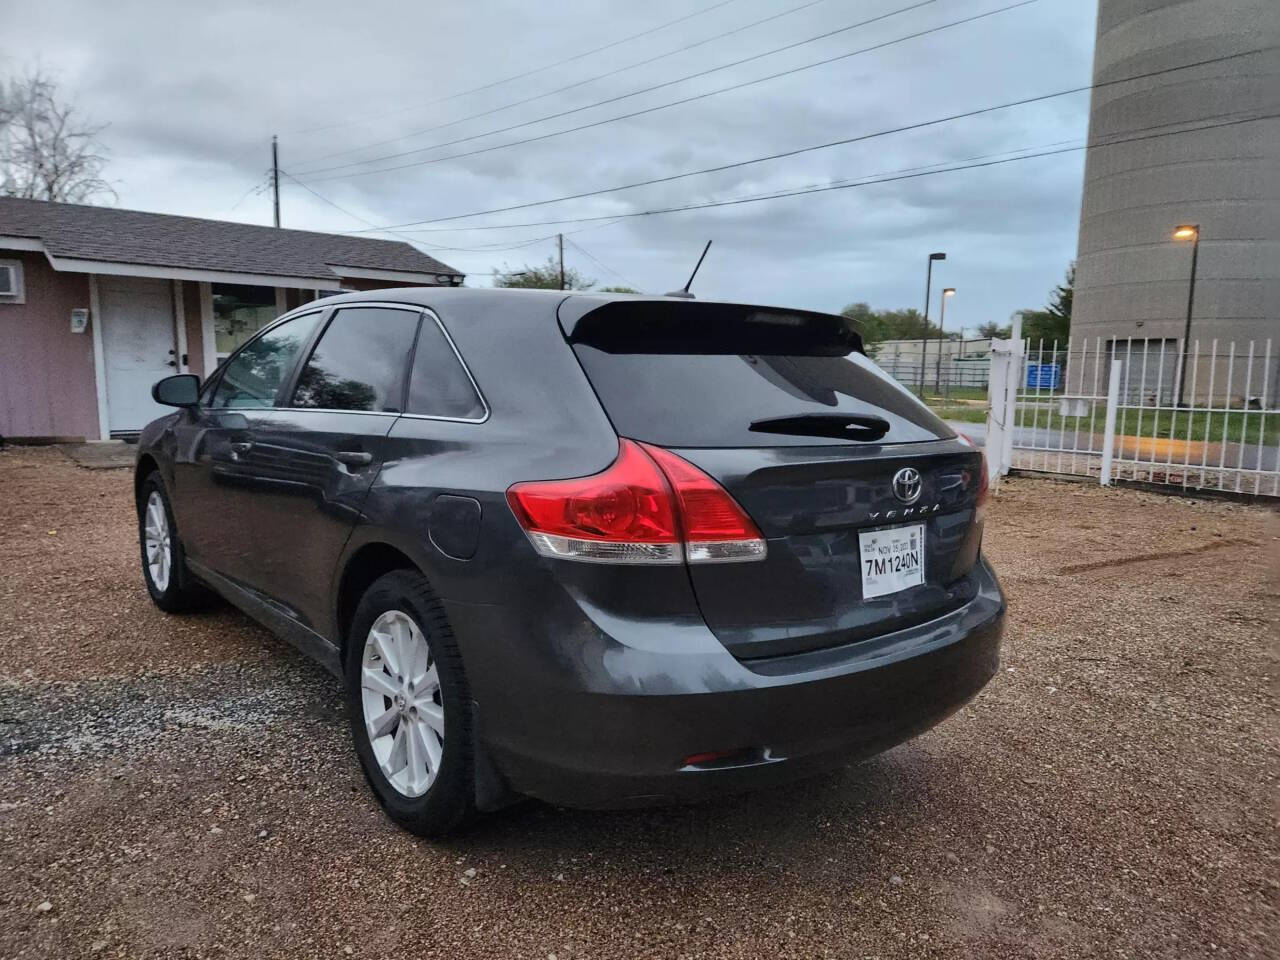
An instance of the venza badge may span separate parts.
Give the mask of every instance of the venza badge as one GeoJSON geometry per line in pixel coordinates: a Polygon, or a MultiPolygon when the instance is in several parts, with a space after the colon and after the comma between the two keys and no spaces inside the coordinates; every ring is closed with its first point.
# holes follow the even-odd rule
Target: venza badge
{"type": "Polygon", "coordinates": [[[897,471],[892,482],[892,490],[895,497],[904,504],[914,504],[919,498],[922,491],[922,480],[918,471],[910,466],[897,471]]]}

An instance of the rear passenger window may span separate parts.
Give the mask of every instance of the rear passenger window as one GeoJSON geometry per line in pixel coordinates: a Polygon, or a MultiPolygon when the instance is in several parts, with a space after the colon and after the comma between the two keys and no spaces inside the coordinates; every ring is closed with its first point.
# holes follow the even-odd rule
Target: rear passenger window
{"type": "Polygon", "coordinates": [[[215,388],[210,404],[212,408],[247,409],[272,407],[284,380],[291,372],[296,361],[320,316],[320,312],[313,312],[281,322],[248,344],[228,362],[215,388]]]}
{"type": "Polygon", "coordinates": [[[412,347],[420,313],[416,311],[375,307],[354,307],[337,310],[300,374],[290,407],[361,411],[400,411],[405,366],[412,347]]]}
{"type": "Polygon", "coordinates": [[[431,316],[423,318],[410,381],[407,413],[456,419],[480,420],[486,415],[484,405],[471,379],[441,327],[431,316]]]}

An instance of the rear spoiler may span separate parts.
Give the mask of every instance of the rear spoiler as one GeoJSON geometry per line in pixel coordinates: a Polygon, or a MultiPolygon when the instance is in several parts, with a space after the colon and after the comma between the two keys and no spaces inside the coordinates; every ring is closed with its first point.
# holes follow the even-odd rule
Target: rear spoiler
{"type": "Polygon", "coordinates": [[[851,318],[817,312],[751,305],[657,297],[613,297],[587,294],[567,297],[558,307],[558,318],[563,334],[570,343],[591,346],[609,353],[731,354],[844,356],[856,352],[865,354],[862,338],[851,318]]]}

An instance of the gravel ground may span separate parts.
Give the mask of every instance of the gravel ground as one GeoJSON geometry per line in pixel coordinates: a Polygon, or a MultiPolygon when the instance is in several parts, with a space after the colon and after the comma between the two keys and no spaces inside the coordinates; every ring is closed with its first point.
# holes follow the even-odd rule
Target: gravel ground
{"type": "Polygon", "coordinates": [[[227,607],[177,619],[152,609],[140,582],[128,470],[80,470],[56,449],[12,449],[0,457],[0,957],[490,957],[495,958],[708,957],[1280,957],[1276,621],[1279,521],[1264,509],[1029,479],[1009,480],[992,508],[986,540],[1012,604],[1001,673],[976,702],[933,732],[877,758],[802,785],[690,807],[614,813],[565,811],[530,802],[484,819],[464,837],[429,844],[394,829],[373,805],[350,750],[336,681],[227,607]]]}

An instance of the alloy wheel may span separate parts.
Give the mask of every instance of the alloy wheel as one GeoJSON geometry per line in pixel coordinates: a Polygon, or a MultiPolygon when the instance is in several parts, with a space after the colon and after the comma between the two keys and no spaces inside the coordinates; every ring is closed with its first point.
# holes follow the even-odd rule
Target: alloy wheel
{"type": "Polygon", "coordinates": [[[159,492],[153,489],[147,500],[144,521],[144,544],[149,575],[155,588],[162,593],[168,588],[171,573],[172,559],[172,549],[171,536],[164,502],[159,492]]]}
{"type": "Polygon", "coordinates": [[[382,613],[372,625],[367,636],[361,661],[361,693],[363,716],[372,751],[382,773],[395,790],[406,797],[418,797],[427,792],[440,770],[445,731],[442,690],[437,667],[427,640],[412,618],[397,609],[382,613]]]}

